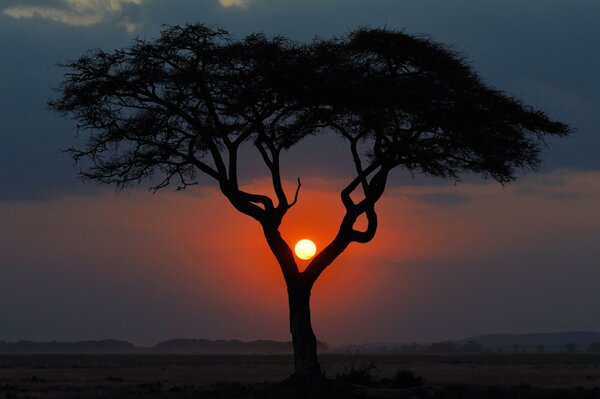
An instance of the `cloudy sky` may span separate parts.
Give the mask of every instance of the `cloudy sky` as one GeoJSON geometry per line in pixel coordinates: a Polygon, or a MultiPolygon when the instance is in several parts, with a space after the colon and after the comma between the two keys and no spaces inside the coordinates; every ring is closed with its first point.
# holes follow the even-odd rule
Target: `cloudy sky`
{"type": "MultiPolygon", "coordinates": [[[[576,131],[570,139],[549,140],[543,167],[536,173],[522,174],[518,182],[503,187],[490,181],[472,180],[456,185],[397,172],[378,209],[381,221],[378,235],[371,244],[351,247],[327,270],[315,287],[312,301],[315,332],[320,339],[331,343],[433,341],[494,332],[519,333],[600,329],[600,141],[598,112],[600,108],[600,1],[503,0],[499,1],[311,0],[0,0],[0,340],[66,340],[118,338],[145,345],[176,337],[258,339],[289,339],[284,282],[255,222],[237,213],[210,184],[180,193],[167,189],[152,195],[144,185],[118,194],[111,188],[78,181],[71,160],[59,150],[76,142],[74,123],[49,112],[46,105],[65,73],[57,65],[94,48],[112,49],[129,45],[134,38],[155,38],[163,26],[199,22],[224,28],[238,38],[253,32],[284,35],[299,41],[340,35],[360,26],[385,27],[428,36],[465,55],[484,81],[571,125],[576,131]]],[[[350,167],[350,158],[338,142],[314,137],[284,157],[284,172],[291,188],[297,175],[303,178],[302,196],[281,229],[291,243],[306,235],[322,245],[332,238],[342,213],[338,192],[350,167]]],[[[266,180],[256,173],[246,182],[258,189],[266,187],[266,180]]]]}

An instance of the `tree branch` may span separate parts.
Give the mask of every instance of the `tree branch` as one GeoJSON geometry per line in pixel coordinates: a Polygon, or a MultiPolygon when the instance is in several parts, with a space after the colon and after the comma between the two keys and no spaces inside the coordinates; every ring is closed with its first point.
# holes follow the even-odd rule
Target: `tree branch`
{"type": "Polygon", "coordinates": [[[287,285],[290,286],[298,281],[300,273],[293,254],[292,250],[287,243],[282,237],[277,227],[277,221],[271,221],[267,219],[262,225],[265,238],[281,269],[287,285]]]}
{"type": "Polygon", "coordinates": [[[368,206],[364,212],[367,218],[367,227],[365,231],[358,231],[353,228],[350,237],[350,241],[364,244],[370,242],[374,237],[378,226],[377,215],[374,208],[374,204],[368,206]]]}
{"type": "Polygon", "coordinates": [[[261,122],[258,127],[259,136],[255,141],[255,147],[258,149],[265,164],[270,171],[273,188],[278,201],[277,209],[282,219],[285,213],[289,208],[288,200],[282,185],[280,170],[279,157],[280,151],[266,134],[264,127],[261,122]]]}
{"type": "Polygon", "coordinates": [[[355,206],[353,201],[350,196],[351,194],[356,188],[365,179],[380,166],[378,163],[373,162],[359,175],[350,182],[340,193],[342,201],[347,211],[355,206]]]}
{"type": "Polygon", "coordinates": [[[366,198],[368,194],[367,182],[366,177],[363,172],[362,164],[357,148],[358,138],[353,138],[350,140],[351,144],[351,151],[353,158],[358,177],[360,178],[363,189],[363,192],[366,198]]]}
{"type": "Polygon", "coordinates": [[[262,224],[267,216],[266,209],[267,205],[264,204],[271,200],[265,197],[244,192],[232,186],[226,181],[221,181],[220,184],[221,191],[234,207],[240,212],[247,215],[260,222],[262,224]],[[260,207],[255,203],[261,203],[265,208],[260,207]]]}
{"type": "Polygon", "coordinates": [[[384,191],[389,169],[375,164],[371,164],[342,190],[341,196],[346,210],[339,227],[337,234],[330,244],[311,261],[303,273],[309,283],[313,284],[324,270],[342,253],[351,242],[366,243],[374,238],[378,225],[378,219],[375,210],[375,204],[380,198],[384,191]],[[365,198],[356,204],[350,199],[350,193],[365,180],[364,188],[366,189],[365,198]],[[367,228],[363,231],[354,230],[355,223],[363,213],[367,219],[367,228]],[[367,177],[378,168],[380,168],[368,182],[367,177]]]}
{"type": "Polygon", "coordinates": [[[301,186],[301,182],[300,177],[298,177],[297,182],[298,182],[294,197],[293,201],[289,204],[289,208],[290,208],[296,204],[298,199],[299,193],[301,186]]]}

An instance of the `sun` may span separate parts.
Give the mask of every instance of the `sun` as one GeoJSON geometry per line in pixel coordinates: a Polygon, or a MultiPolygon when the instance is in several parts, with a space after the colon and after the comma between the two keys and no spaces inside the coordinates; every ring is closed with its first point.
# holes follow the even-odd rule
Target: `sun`
{"type": "Polygon", "coordinates": [[[294,250],[297,257],[303,260],[307,260],[312,258],[316,252],[316,246],[312,240],[306,239],[302,239],[296,243],[294,250]]]}

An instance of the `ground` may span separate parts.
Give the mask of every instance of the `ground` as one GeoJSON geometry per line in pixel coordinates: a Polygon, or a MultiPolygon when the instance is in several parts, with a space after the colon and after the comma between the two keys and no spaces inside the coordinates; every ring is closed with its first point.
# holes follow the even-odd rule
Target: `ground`
{"type": "MultiPolygon", "coordinates": [[[[291,356],[276,355],[266,356],[134,355],[0,355],[0,399],[17,398],[220,398],[240,397],[244,398],[285,397],[289,394],[281,382],[293,372],[293,360],[291,356]]],[[[527,354],[373,355],[321,355],[321,363],[327,378],[334,379],[342,375],[370,374],[367,382],[392,384],[399,370],[405,370],[422,379],[425,390],[415,392],[416,397],[454,398],[600,398],[600,354],[581,354],[527,354]]],[[[351,397],[347,394],[330,394],[331,397],[351,397]]]]}

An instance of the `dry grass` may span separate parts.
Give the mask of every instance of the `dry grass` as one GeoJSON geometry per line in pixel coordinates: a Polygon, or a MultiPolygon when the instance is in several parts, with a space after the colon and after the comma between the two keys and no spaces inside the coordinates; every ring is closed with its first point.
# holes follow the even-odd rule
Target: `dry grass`
{"type": "MultiPolygon", "coordinates": [[[[293,368],[292,356],[209,356],[153,355],[27,355],[23,356],[0,356],[0,398],[174,398],[283,397],[289,395],[276,383],[291,375],[293,368]]],[[[409,370],[434,389],[436,398],[507,397],[536,398],[588,398],[600,397],[600,355],[578,354],[501,355],[476,354],[468,355],[325,355],[320,358],[327,377],[333,378],[353,368],[372,363],[377,366],[371,370],[376,379],[392,378],[398,370],[409,370]]]]}

